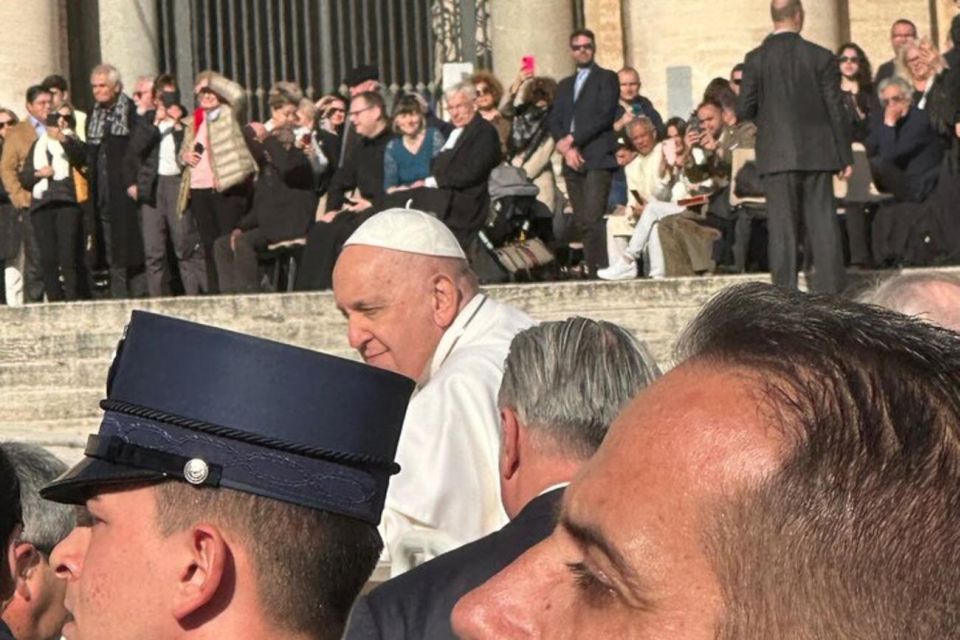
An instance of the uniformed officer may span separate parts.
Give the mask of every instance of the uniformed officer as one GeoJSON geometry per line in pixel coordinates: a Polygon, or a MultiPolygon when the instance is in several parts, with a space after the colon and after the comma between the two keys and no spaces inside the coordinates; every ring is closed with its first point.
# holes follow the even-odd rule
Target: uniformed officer
{"type": "Polygon", "coordinates": [[[399,470],[393,458],[413,382],[401,376],[358,363],[244,335],[143,312],[135,312],[112,366],[99,434],[89,436],[84,460],[43,490],[44,498],[88,507],[90,525],[79,527],[52,552],[52,564],[68,583],[65,598],[70,617],[63,631],[67,640],[238,638],[339,638],[352,602],[370,575],[383,545],[376,529],[390,475],[399,470]]]}

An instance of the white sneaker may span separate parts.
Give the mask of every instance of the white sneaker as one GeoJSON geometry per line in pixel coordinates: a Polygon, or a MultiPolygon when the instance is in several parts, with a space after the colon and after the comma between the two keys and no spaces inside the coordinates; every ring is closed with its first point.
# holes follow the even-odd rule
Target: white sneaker
{"type": "Polygon", "coordinates": [[[596,274],[598,278],[605,280],[609,280],[613,281],[635,279],[638,274],[637,263],[620,260],[606,268],[597,270],[596,274]]]}

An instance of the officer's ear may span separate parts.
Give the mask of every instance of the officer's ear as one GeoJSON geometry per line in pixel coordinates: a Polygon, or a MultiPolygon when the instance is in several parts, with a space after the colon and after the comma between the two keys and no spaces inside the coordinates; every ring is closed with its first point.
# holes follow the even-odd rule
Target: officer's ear
{"type": "Polygon", "coordinates": [[[211,524],[202,523],[195,525],[182,534],[185,544],[182,567],[179,572],[179,582],[176,590],[173,613],[182,624],[189,618],[202,619],[204,607],[210,603],[225,584],[232,580],[230,574],[234,569],[230,550],[218,528],[211,524]]]}

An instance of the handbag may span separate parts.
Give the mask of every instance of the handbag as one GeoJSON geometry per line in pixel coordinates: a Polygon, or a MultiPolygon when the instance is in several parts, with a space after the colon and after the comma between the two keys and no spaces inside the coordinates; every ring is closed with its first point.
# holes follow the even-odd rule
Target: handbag
{"type": "Polygon", "coordinates": [[[538,238],[530,238],[515,241],[493,250],[500,265],[512,275],[520,271],[530,271],[554,262],[555,257],[548,247],[538,238]]]}

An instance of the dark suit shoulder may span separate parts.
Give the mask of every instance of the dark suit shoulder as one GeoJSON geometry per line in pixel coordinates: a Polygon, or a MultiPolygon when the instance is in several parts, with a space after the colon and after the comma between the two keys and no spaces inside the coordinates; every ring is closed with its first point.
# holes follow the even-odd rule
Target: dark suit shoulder
{"type": "Polygon", "coordinates": [[[382,638],[432,639],[453,637],[448,619],[456,602],[464,595],[487,580],[531,547],[548,536],[553,529],[556,509],[563,495],[561,488],[533,499],[516,518],[500,530],[476,541],[442,555],[376,588],[366,596],[352,614],[345,639],[358,640],[371,636],[369,630],[378,629],[382,638]]]}

